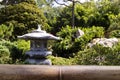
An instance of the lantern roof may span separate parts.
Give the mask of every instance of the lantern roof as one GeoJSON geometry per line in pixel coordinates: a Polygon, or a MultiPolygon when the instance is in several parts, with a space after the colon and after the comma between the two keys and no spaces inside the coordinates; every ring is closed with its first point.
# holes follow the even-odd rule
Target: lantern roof
{"type": "Polygon", "coordinates": [[[38,24],[38,29],[37,30],[33,30],[31,33],[25,34],[21,36],[18,36],[18,38],[30,40],[43,40],[41,39],[46,40],[59,40],[60,38],[46,32],[47,31],[41,30],[41,26],[39,25],[38,24]]]}

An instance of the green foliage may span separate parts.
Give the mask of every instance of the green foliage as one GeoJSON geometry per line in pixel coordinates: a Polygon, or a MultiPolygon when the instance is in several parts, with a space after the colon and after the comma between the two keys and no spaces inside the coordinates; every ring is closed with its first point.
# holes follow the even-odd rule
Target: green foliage
{"type": "Polygon", "coordinates": [[[21,50],[17,48],[16,44],[12,43],[9,41],[1,40],[0,43],[0,53],[1,63],[15,63],[17,59],[21,59],[22,58],[22,54],[21,50]]]}
{"type": "Polygon", "coordinates": [[[65,26],[67,27],[61,29],[61,31],[56,34],[63,39],[59,40],[61,41],[55,43],[53,47],[53,52],[54,50],[53,54],[59,56],[67,58],[69,57],[73,57],[73,53],[75,53],[79,51],[84,49],[87,43],[89,42],[94,38],[104,37],[104,29],[101,27],[97,27],[93,26],[92,28],[85,28],[81,29],[86,33],[84,35],[79,38],[77,38],[76,39],[75,34],[77,30],[77,28],[74,29],[69,26],[65,26]]]}
{"type": "MultiPolygon", "coordinates": [[[[86,2],[81,4],[77,4],[76,3],[74,12],[75,18],[74,16],[75,20],[75,26],[77,27],[82,26],[80,27],[85,27],[100,26],[104,27],[106,30],[114,23],[116,23],[116,21],[115,21],[116,19],[118,24],[119,20],[117,20],[118,18],[118,16],[120,12],[120,4],[119,0],[109,1],[111,0],[101,0],[103,1],[93,2],[94,1],[86,2]]],[[[56,25],[53,25],[55,29],[54,28],[54,32],[58,32],[61,28],[63,26],[70,25],[68,26],[72,25],[72,11],[71,9],[72,5],[68,6],[70,7],[64,7],[60,13],[59,14],[61,15],[57,16],[56,21],[56,25]]]]}
{"type": "Polygon", "coordinates": [[[56,33],[55,28],[56,26],[57,28],[56,21],[57,23],[57,18],[62,10],[62,7],[53,7],[53,0],[36,0],[39,7],[39,8],[43,10],[44,14],[47,19],[47,23],[49,24],[51,33],[55,34],[56,33]]]}
{"type": "MultiPolygon", "coordinates": [[[[30,4],[36,5],[36,4],[35,0],[21,0],[17,3],[26,2],[30,4]]],[[[17,0],[17,1],[18,1],[19,0],[17,0]]]]}
{"type": "Polygon", "coordinates": [[[42,24],[43,27],[44,25],[44,29],[48,29],[49,26],[48,25],[46,22],[47,21],[42,11],[35,5],[24,2],[21,3],[13,5],[8,5],[7,7],[0,9],[0,24],[6,24],[4,25],[12,24],[13,26],[13,36],[16,38],[17,35],[21,35],[30,31],[34,28],[37,28],[37,24],[42,24]]]}
{"type": "Polygon", "coordinates": [[[35,6],[35,3],[36,5],[35,0],[3,0],[1,3],[1,4],[6,5],[10,5],[17,4],[22,2],[26,2],[30,4],[34,4],[35,6]]]}
{"type": "Polygon", "coordinates": [[[105,30],[105,37],[110,38],[108,37],[113,37],[114,35],[114,38],[116,34],[116,37],[120,35],[117,33],[120,28],[120,21],[119,23],[120,18],[120,14],[116,15],[112,14],[109,14],[110,23],[111,23],[107,30],[105,30]]]}
{"type": "Polygon", "coordinates": [[[116,0],[111,2],[110,0],[102,0],[102,1],[98,3],[98,9],[97,7],[98,12],[100,15],[100,20],[103,20],[100,22],[103,22],[99,24],[102,24],[100,25],[106,28],[106,31],[108,29],[110,25],[116,23],[115,18],[117,18],[117,16],[120,12],[119,6],[120,8],[120,2],[116,0]]]}
{"type": "Polygon", "coordinates": [[[120,38],[120,30],[115,30],[111,32],[110,31],[109,37],[113,37],[120,38]]]}
{"type": "Polygon", "coordinates": [[[22,54],[26,54],[24,53],[30,49],[30,41],[21,40],[17,40],[19,41],[13,42],[18,46],[16,47],[22,51],[22,54]]]}
{"type": "Polygon", "coordinates": [[[82,50],[84,51],[79,51],[76,55],[73,62],[74,63],[81,65],[120,65],[120,61],[119,63],[120,57],[120,53],[119,52],[120,48],[120,44],[117,45],[112,48],[106,47],[104,47],[99,45],[95,45],[94,47],[87,49],[82,50]]]}
{"type": "Polygon", "coordinates": [[[37,4],[40,8],[45,7],[47,6],[52,7],[53,3],[52,5],[53,0],[36,0],[37,4]]]}
{"type": "Polygon", "coordinates": [[[0,26],[0,39],[10,39],[11,36],[12,38],[13,26],[11,24],[8,26],[7,26],[3,24],[1,25],[0,26]]]}
{"type": "Polygon", "coordinates": [[[3,41],[0,41],[0,64],[4,64],[9,63],[9,60],[11,60],[10,56],[10,52],[8,48],[6,47],[8,46],[3,45],[3,42],[2,44],[3,41]]]}
{"type": "MultiPolygon", "coordinates": [[[[93,2],[87,2],[89,3],[77,4],[76,3],[74,13],[75,17],[74,16],[75,20],[75,26],[78,27],[82,26],[83,27],[87,27],[98,26],[103,26],[101,25],[100,25],[100,21],[96,22],[99,18],[97,15],[99,15],[100,17],[100,15],[97,10],[96,4],[93,2]]],[[[62,11],[61,11],[59,16],[57,18],[57,22],[55,26],[54,25],[55,29],[56,32],[60,30],[62,26],[70,25],[68,26],[72,25],[72,10],[71,9],[72,5],[68,6],[70,7],[64,7],[62,11]]]]}
{"type": "Polygon", "coordinates": [[[4,64],[9,62],[10,58],[9,57],[10,54],[9,49],[4,46],[0,45],[0,64],[3,63],[1,64],[5,63],[4,64]]]}
{"type": "Polygon", "coordinates": [[[56,33],[55,29],[56,30],[58,25],[56,24],[57,22],[57,18],[59,15],[62,9],[61,7],[56,7],[54,8],[50,6],[47,6],[42,8],[47,19],[47,23],[50,25],[51,29],[50,28],[51,32],[51,33],[55,34],[56,33]]]}
{"type": "Polygon", "coordinates": [[[58,42],[54,44],[53,49],[54,52],[52,53],[59,55],[57,56],[67,57],[73,52],[70,52],[72,46],[74,42],[72,42],[73,36],[74,38],[74,34],[76,30],[77,29],[73,29],[69,26],[65,26],[67,27],[61,29],[61,31],[57,33],[58,36],[62,38],[63,39],[58,42]]]}
{"type": "Polygon", "coordinates": [[[74,53],[75,51],[75,53],[81,50],[83,50],[90,41],[95,38],[99,38],[104,37],[104,28],[102,27],[96,27],[94,26],[90,28],[85,28],[81,29],[83,30],[85,34],[79,38],[76,38],[73,46],[72,47],[74,53]]]}
{"type": "Polygon", "coordinates": [[[48,60],[49,58],[52,62],[52,65],[72,65],[73,63],[72,64],[72,59],[68,59],[60,57],[48,56],[48,60]]]}
{"type": "Polygon", "coordinates": [[[0,45],[0,57],[9,56],[10,54],[9,50],[4,46],[0,45]]]}

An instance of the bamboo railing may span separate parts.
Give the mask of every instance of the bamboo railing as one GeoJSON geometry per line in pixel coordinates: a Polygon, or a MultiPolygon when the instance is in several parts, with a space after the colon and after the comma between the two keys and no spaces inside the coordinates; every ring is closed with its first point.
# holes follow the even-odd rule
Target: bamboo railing
{"type": "Polygon", "coordinates": [[[0,80],[120,80],[120,67],[118,66],[53,66],[37,65],[0,65],[0,80]]]}

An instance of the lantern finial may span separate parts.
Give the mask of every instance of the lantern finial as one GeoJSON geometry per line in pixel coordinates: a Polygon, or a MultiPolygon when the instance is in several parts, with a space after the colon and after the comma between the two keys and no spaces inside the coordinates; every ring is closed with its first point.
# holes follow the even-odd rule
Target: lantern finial
{"type": "Polygon", "coordinates": [[[41,31],[41,25],[38,25],[38,27],[37,31],[41,31]]]}

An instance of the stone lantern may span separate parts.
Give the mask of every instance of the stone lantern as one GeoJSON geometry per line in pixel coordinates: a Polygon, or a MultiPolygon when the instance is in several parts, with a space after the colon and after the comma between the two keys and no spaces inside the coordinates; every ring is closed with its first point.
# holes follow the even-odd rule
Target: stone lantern
{"type": "Polygon", "coordinates": [[[21,36],[18,36],[18,38],[25,39],[26,40],[30,40],[30,49],[27,53],[26,51],[26,55],[30,56],[28,58],[27,60],[26,58],[26,62],[30,63],[31,64],[38,64],[47,65],[51,65],[51,61],[48,59],[46,59],[47,56],[52,54],[51,50],[50,52],[49,50],[48,52],[47,45],[48,40],[59,40],[59,37],[53,36],[52,34],[46,33],[46,31],[41,30],[41,26],[39,25],[37,30],[32,31],[31,33],[25,34],[21,36]]]}

